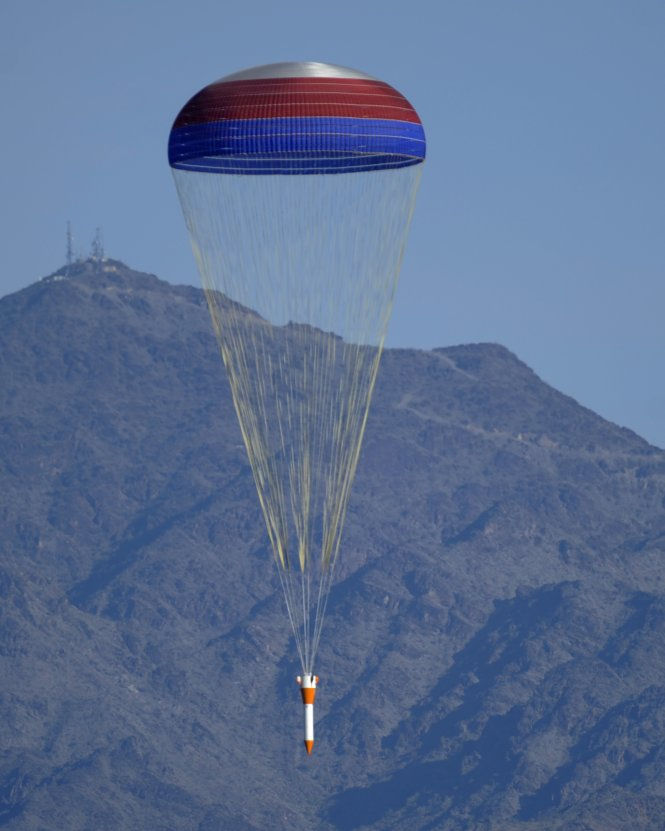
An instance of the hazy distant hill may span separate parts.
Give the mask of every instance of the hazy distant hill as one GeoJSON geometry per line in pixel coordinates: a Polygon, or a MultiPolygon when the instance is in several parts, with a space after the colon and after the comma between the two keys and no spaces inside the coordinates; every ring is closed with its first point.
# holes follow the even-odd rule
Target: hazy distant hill
{"type": "Polygon", "coordinates": [[[317,745],[311,759],[303,754],[296,659],[254,489],[202,292],[170,285],[110,261],[80,263],[0,301],[0,827],[22,831],[343,829],[462,831],[663,829],[665,809],[665,454],[550,388],[505,348],[487,343],[421,352],[390,349],[384,357],[345,533],[342,567],[333,591],[319,662],[317,745]]]}

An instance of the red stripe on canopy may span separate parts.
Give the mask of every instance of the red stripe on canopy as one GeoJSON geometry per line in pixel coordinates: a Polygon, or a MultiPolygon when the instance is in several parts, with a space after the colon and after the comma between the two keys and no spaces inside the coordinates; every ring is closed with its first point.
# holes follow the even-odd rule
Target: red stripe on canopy
{"type": "Polygon", "coordinates": [[[351,78],[297,77],[292,78],[256,79],[213,83],[199,92],[183,107],[174,124],[174,128],[214,121],[295,117],[333,117],[382,119],[420,123],[418,115],[407,99],[389,85],[379,81],[351,78]]]}

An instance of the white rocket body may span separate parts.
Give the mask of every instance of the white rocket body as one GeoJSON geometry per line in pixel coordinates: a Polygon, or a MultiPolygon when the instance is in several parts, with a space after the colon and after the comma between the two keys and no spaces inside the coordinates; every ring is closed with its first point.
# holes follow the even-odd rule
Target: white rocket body
{"type": "Polygon", "coordinates": [[[318,677],[312,674],[302,676],[298,676],[297,681],[300,686],[302,698],[304,706],[305,724],[305,731],[304,742],[307,753],[311,754],[314,743],[314,704],[317,684],[319,680],[318,677]]]}

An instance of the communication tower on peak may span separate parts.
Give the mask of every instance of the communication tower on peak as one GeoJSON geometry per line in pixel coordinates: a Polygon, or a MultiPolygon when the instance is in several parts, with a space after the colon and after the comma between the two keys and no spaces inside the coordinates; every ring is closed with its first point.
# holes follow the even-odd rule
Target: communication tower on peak
{"type": "Polygon", "coordinates": [[[68,267],[72,265],[74,256],[73,251],[73,234],[72,230],[71,221],[67,220],[66,237],[66,263],[68,267]]]}
{"type": "Polygon", "coordinates": [[[97,227],[95,230],[95,234],[93,238],[91,249],[91,259],[99,263],[104,260],[105,257],[103,239],[103,231],[101,227],[97,227]]]}
{"type": "Polygon", "coordinates": [[[73,235],[71,221],[68,220],[66,226],[66,273],[68,276],[74,260],[73,241],[73,235]]]}

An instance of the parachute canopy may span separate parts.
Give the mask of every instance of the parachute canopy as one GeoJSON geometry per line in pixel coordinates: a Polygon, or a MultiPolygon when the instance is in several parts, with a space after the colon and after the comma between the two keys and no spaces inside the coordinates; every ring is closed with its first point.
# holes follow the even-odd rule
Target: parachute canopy
{"type": "Polygon", "coordinates": [[[264,66],[231,75],[204,88],[185,105],[176,119],[169,139],[169,159],[225,366],[305,676],[311,674],[377,371],[425,152],[424,130],[412,105],[392,87],[357,71],[321,63],[292,63],[264,66]]]}
{"type": "Polygon", "coordinates": [[[362,171],[409,166],[421,162],[425,156],[425,136],[418,115],[408,101],[390,85],[354,70],[318,63],[291,63],[263,66],[230,75],[204,88],[189,100],[175,120],[169,142],[169,160],[172,167],[184,170],[226,173],[267,174],[302,174],[362,171]]]}

